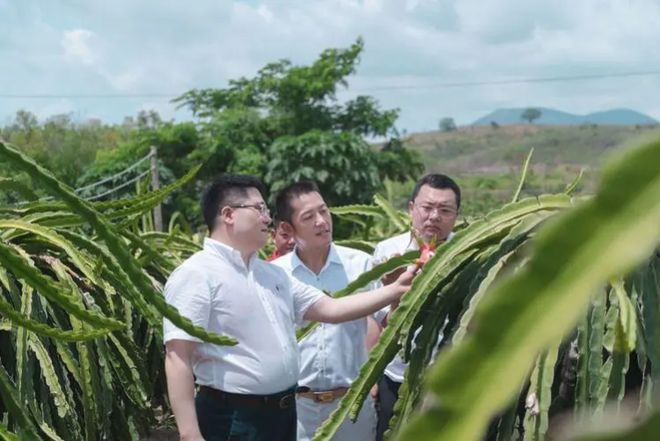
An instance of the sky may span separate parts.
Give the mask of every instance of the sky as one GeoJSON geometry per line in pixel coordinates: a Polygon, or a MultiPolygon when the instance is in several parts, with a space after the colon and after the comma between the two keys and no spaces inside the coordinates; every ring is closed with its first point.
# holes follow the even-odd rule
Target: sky
{"type": "Polygon", "coordinates": [[[337,93],[341,101],[363,93],[375,97],[383,109],[400,108],[397,128],[411,132],[437,129],[439,119],[452,116],[459,125],[468,124],[496,108],[540,106],[581,114],[615,108],[631,108],[660,120],[660,0],[295,0],[249,1],[194,0],[186,2],[170,0],[70,0],[66,1],[0,0],[0,125],[9,124],[18,109],[30,110],[42,120],[57,114],[69,114],[78,121],[94,118],[113,124],[142,110],[157,110],[165,120],[188,120],[193,117],[187,109],[177,109],[169,100],[193,88],[225,87],[229,79],[254,76],[266,63],[285,58],[296,64],[309,64],[327,47],[347,47],[362,35],[366,44],[356,74],[349,78],[349,87],[337,93]],[[601,75],[609,77],[567,81],[561,78],[601,75]],[[554,81],[529,81],[543,78],[559,79],[554,81]]]}

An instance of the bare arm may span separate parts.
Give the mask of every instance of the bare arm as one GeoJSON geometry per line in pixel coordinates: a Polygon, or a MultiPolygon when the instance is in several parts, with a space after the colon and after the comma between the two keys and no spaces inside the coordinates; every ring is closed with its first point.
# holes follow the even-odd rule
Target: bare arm
{"type": "Polygon", "coordinates": [[[166,343],[166,349],[165,368],[169,398],[181,439],[187,441],[204,441],[199,429],[194,400],[194,380],[192,368],[192,356],[200,343],[183,340],[172,340],[166,343]]]}
{"type": "Polygon", "coordinates": [[[305,320],[309,320],[330,323],[338,323],[357,319],[370,314],[399,299],[410,287],[414,274],[412,271],[405,271],[396,281],[391,284],[372,291],[360,293],[337,299],[329,297],[323,297],[311,306],[304,315],[305,320]]]}

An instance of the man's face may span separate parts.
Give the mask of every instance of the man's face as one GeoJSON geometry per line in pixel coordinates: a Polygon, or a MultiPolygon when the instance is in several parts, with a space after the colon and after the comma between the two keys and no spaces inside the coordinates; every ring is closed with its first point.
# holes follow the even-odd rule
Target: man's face
{"type": "Polygon", "coordinates": [[[291,201],[292,215],[291,222],[296,241],[300,247],[307,248],[312,248],[328,246],[332,240],[332,221],[330,211],[322,197],[318,192],[311,192],[295,198],[291,201]]]}
{"type": "Polygon", "coordinates": [[[255,188],[249,188],[247,191],[247,197],[239,199],[221,208],[221,216],[225,216],[225,221],[232,230],[235,238],[242,251],[255,252],[264,246],[268,239],[271,218],[266,205],[260,192],[255,188]]]}
{"type": "Polygon", "coordinates": [[[273,232],[273,239],[274,243],[279,255],[283,255],[293,250],[295,245],[295,238],[293,234],[285,228],[284,222],[280,222],[273,232]]]}
{"type": "Polygon", "coordinates": [[[412,220],[412,225],[417,235],[423,239],[427,243],[434,239],[439,242],[444,241],[452,230],[456,221],[458,211],[456,197],[455,193],[450,189],[437,189],[427,185],[423,185],[420,189],[415,199],[409,203],[409,210],[412,220]]]}

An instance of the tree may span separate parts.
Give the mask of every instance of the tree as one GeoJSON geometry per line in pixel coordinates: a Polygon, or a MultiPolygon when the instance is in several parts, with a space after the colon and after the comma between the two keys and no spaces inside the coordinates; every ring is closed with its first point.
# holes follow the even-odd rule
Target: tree
{"type": "Polygon", "coordinates": [[[376,154],[362,138],[351,132],[333,133],[317,130],[298,136],[280,137],[272,146],[272,159],[268,164],[268,173],[265,180],[271,184],[271,191],[277,192],[293,181],[315,180],[329,205],[338,205],[349,199],[356,203],[368,203],[375,192],[381,185],[378,167],[373,158],[376,154]]]}
{"type": "Polygon", "coordinates": [[[346,77],[354,73],[363,45],[363,39],[359,39],[347,49],[328,49],[322,52],[317,60],[309,66],[293,66],[289,60],[281,60],[267,65],[252,79],[242,78],[230,81],[227,89],[194,89],[175,99],[179,105],[189,107],[194,115],[202,118],[217,117],[218,112],[240,109],[258,109],[264,118],[273,122],[274,136],[299,135],[314,129],[352,132],[367,136],[386,136],[393,133],[395,120],[398,116],[398,109],[381,111],[373,97],[359,96],[342,104],[337,103],[336,92],[340,86],[347,87],[346,77]]]}
{"type": "MultiPolygon", "coordinates": [[[[70,186],[75,186],[76,181],[89,167],[95,160],[97,152],[115,147],[122,140],[127,137],[116,127],[104,125],[97,120],[75,122],[70,114],[63,114],[51,116],[42,123],[31,113],[20,109],[16,114],[13,123],[2,129],[1,137],[14,144],[20,146],[21,150],[53,172],[60,179],[70,186]]],[[[13,170],[9,169],[6,175],[13,176],[13,170]]],[[[0,168],[4,171],[5,167],[0,164],[0,168]]]]}
{"type": "Polygon", "coordinates": [[[521,114],[521,119],[527,121],[531,124],[534,120],[539,119],[542,115],[542,113],[540,109],[534,108],[526,108],[521,114]]]}
{"type": "Polygon", "coordinates": [[[36,116],[30,112],[25,110],[18,110],[16,113],[13,127],[18,130],[24,131],[29,135],[36,129],[38,128],[38,121],[36,116]]]}
{"type": "Polygon", "coordinates": [[[398,182],[405,182],[410,180],[410,177],[414,177],[414,181],[424,170],[424,166],[420,163],[418,152],[405,148],[404,143],[399,137],[395,137],[386,142],[375,157],[381,181],[383,182],[387,179],[398,182]]]}
{"type": "Polygon", "coordinates": [[[215,174],[221,171],[246,172],[266,177],[266,182],[275,189],[300,177],[325,182],[327,171],[346,173],[349,167],[353,170],[360,166],[361,182],[356,181],[345,187],[338,183],[325,189],[328,200],[344,204],[362,200],[369,200],[375,191],[380,188],[383,176],[398,180],[415,178],[423,169],[417,153],[408,151],[403,147],[389,151],[386,157],[367,147],[365,141],[359,141],[362,162],[353,163],[355,150],[346,146],[355,146],[362,137],[398,140],[399,136],[394,126],[398,113],[397,109],[381,110],[376,100],[369,96],[360,96],[342,103],[335,96],[340,87],[347,87],[347,77],[355,72],[363,46],[362,38],[346,49],[327,49],[309,66],[296,66],[286,59],[265,65],[255,77],[230,80],[228,88],[192,90],[175,99],[180,106],[186,106],[198,117],[201,136],[207,143],[198,154],[217,166],[211,171],[215,174]],[[406,168],[393,169],[392,165],[397,162],[407,164],[406,168]],[[385,176],[377,171],[381,164],[385,166],[385,176]],[[372,181],[371,172],[364,174],[364,170],[376,170],[372,181]],[[303,148],[312,150],[309,155],[301,153],[303,148]],[[305,173],[298,173],[296,167],[304,167],[305,173]],[[340,169],[335,168],[337,163],[343,164],[340,169]],[[313,161],[308,164],[300,159],[313,161]]]}
{"type": "Polygon", "coordinates": [[[449,117],[444,117],[446,118],[442,118],[439,122],[439,129],[443,132],[451,132],[456,130],[457,128],[453,118],[449,117]]]}

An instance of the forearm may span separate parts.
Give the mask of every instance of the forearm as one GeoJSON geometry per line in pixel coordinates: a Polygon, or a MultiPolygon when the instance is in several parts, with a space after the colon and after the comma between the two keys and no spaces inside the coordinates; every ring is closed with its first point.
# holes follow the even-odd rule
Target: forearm
{"type": "Polygon", "coordinates": [[[199,427],[195,408],[194,395],[194,379],[191,366],[178,357],[169,353],[166,357],[165,364],[168,392],[171,405],[179,432],[182,440],[193,440],[202,439],[199,427]]]}
{"type": "Polygon", "coordinates": [[[331,323],[336,323],[353,320],[369,315],[381,309],[387,305],[397,300],[403,292],[402,287],[397,284],[391,284],[372,291],[355,294],[337,299],[328,298],[324,299],[326,301],[314,308],[314,315],[317,317],[309,317],[313,320],[331,323]]]}

